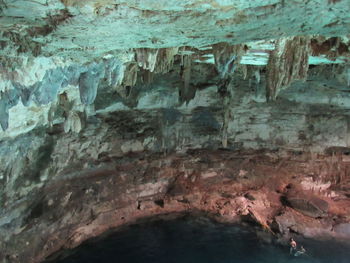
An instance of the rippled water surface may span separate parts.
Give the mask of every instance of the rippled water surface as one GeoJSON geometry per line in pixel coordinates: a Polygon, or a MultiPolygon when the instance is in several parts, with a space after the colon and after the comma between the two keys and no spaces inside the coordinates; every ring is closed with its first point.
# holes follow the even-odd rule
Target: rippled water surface
{"type": "Polygon", "coordinates": [[[116,263],[120,262],[131,263],[245,263],[282,263],[286,262],[301,263],[350,263],[350,248],[343,244],[338,244],[334,242],[320,242],[312,240],[306,240],[300,241],[307,250],[307,254],[301,257],[290,256],[288,247],[273,245],[261,241],[252,229],[215,223],[203,218],[184,218],[171,221],[157,221],[131,226],[109,235],[101,240],[86,243],[76,249],[67,257],[54,261],[58,263],[116,263]]]}

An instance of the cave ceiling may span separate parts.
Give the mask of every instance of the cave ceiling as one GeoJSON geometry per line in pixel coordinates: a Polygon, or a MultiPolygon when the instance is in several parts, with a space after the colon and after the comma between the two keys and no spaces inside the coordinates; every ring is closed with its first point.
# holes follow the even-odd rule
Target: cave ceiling
{"type": "Polygon", "coordinates": [[[278,0],[246,1],[231,0],[199,1],[190,0],[184,1],[158,1],[148,0],[144,1],[98,0],[93,1],[53,0],[23,1],[1,0],[2,12],[1,22],[2,40],[18,48],[17,51],[31,51],[37,55],[50,56],[58,56],[78,61],[84,58],[93,58],[100,57],[114,51],[135,48],[160,48],[190,46],[199,48],[221,42],[227,42],[231,44],[237,44],[262,40],[276,39],[298,35],[345,36],[349,34],[350,22],[349,14],[350,6],[348,1],[313,0],[283,1],[278,0]],[[25,49],[24,44],[29,44],[25,49]]]}
{"type": "Polygon", "coordinates": [[[185,90],[189,89],[190,67],[195,64],[214,64],[220,79],[227,79],[239,66],[245,73],[247,69],[241,66],[257,67],[266,71],[266,100],[275,100],[281,89],[287,87],[295,80],[307,78],[309,65],[338,64],[345,68],[345,75],[349,63],[350,5],[348,0],[301,0],[287,1],[281,0],[243,1],[236,0],[196,1],[192,0],[180,1],[153,1],[91,0],[87,1],[69,0],[0,0],[0,7],[0,89],[1,93],[0,110],[1,137],[14,136],[27,131],[39,125],[50,123],[53,102],[59,104],[59,95],[64,93],[71,97],[80,97],[80,103],[66,107],[78,109],[93,104],[102,84],[110,86],[123,96],[129,93],[127,89],[136,84],[138,74],[144,80],[149,81],[151,77],[149,73],[166,73],[172,70],[175,63],[181,64],[181,77],[184,81],[185,90]]]}

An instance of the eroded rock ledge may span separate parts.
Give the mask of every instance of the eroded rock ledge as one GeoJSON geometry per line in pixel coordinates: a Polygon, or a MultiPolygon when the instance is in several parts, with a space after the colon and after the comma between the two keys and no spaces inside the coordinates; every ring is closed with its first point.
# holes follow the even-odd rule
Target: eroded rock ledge
{"type": "Polygon", "coordinates": [[[170,154],[166,156],[161,154],[131,153],[123,157],[107,160],[97,169],[85,168],[77,174],[67,174],[49,182],[40,190],[34,191],[24,200],[18,202],[12,209],[29,208],[7,227],[2,223],[1,259],[5,262],[39,262],[54,252],[62,248],[72,248],[89,238],[94,237],[111,228],[123,225],[148,216],[179,212],[202,211],[212,215],[219,221],[234,222],[241,220],[253,220],[280,239],[284,239],[292,232],[301,234],[308,237],[350,239],[350,201],[347,194],[350,187],[349,173],[350,161],[348,155],[340,153],[328,155],[315,155],[292,152],[282,154],[277,152],[249,151],[234,152],[225,150],[209,151],[208,150],[189,151],[185,154],[170,154]]]}

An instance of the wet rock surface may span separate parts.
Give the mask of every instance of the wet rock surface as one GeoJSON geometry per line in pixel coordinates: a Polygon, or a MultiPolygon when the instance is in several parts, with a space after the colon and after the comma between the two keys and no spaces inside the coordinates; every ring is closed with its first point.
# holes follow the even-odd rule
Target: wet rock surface
{"type": "Polygon", "coordinates": [[[71,173],[65,165],[65,172],[45,183],[15,203],[5,205],[2,213],[8,218],[8,222],[2,222],[1,229],[3,260],[10,257],[12,262],[38,262],[61,248],[72,248],[89,238],[97,236],[109,229],[127,224],[146,217],[164,214],[201,211],[222,222],[255,222],[282,240],[286,239],[292,233],[298,233],[307,237],[320,238],[349,238],[345,231],[349,213],[349,200],[341,198],[340,191],[328,189],[313,192],[313,198],[322,199],[329,203],[329,211],[323,211],[322,218],[315,218],[314,210],[305,210],[304,206],[295,210],[285,205],[281,200],[289,183],[298,184],[311,172],[319,169],[312,164],[318,160],[326,161],[330,157],[320,156],[316,160],[304,155],[304,162],[300,162],[300,157],[274,158],[268,153],[197,150],[183,154],[172,154],[164,156],[158,154],[132,153],[128,156],[96,161],[100,164],[94,168],[84,167],[77,169],[71,164],[71,173]],[[275,169],[283,161],[283,167],[275,169]],[[334,197],[328,196],[331,190],[334,197]]]}
{"type": "Polygon", "coordinates": [[[293,191],[288,191],[287,197],[287,201],[291,206],[293,208],[308,216],[315,217],[315,218],[320,217],[321,217],[327,214],[329,209],[329,204],[324,200],[317,197],[311,193],[305,192],[307,191],[299,192],[293,191]]]}

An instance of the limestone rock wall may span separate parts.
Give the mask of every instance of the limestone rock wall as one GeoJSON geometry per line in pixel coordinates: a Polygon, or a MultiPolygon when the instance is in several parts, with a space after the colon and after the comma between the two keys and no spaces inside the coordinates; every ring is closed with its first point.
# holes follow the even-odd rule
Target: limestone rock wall
{"type": "MultiPolygon", "coordinates": [[[[204,66],[193,67],[191,87],[195,95],[188,103],[181,102],[179,88],[181,84],[176,71],[162,75],[155,75],[152,85],[146,85],[139,82],[125,99],[117,95],[115,100],[108,100],[103,89],[97,91],[96,98],[97,115],[91,116],[68,115],[65,122],[54,123],[51,127],[42,126],[11,140],[5,140],[0,143],[2,169],[1,204],[9,209],[3,210],[4,218],[14,218],[5,212],[18,213],[11,207],[19,200],[25,200],[33,189],[38,189],[50,181],[75,176],[85,169],[98,169],[107,162],[135,153],[160,153],[185,152],[190,149],[214,149],[225,148],[232,151],[262,149],[279,152],[310,152],[314,153],[349,152],[349,117],[348,108],[350,97],[345,84],[335,79],[329,81],[325,73],[332,74],[331,67],[326,67],[321,74],[316,70],[311,70],[309,81],[293,83],[289,89],[282,91],[278,100],[267,103],[264,86],[264,73],[259,83],[254,75],[249,79],[245,80],[239,71],[236,76],[225,88],[230,89],[230,95],[223,96],[223,88],[206,82],[206,87],[201,81],[210,77],[215,66],[204,66]],[[226,145],[222,144],[225,135],[226,145]]],[[[64,108],[66,98],[62,96],[60,104],[64,108]]]]}
{"type": "MultiPolygon", "coordinates": [[[[304,183],[312,186],[326,184],[328,191],[323,195],[334,198],[343,198],[349,186],[346,157],[349,152],[349,103],[350,99],[346,68],[339,66],[318,66],[310,69],[307,81],[294,82],[286,89],[281,91],[276,101],[266,102],[266,75],[261,68],[238,66],[234,74],[224,82],[219,79],[215,65],[195,63],[190,65],[191,77],[187,84],[187,94],[183,93],[182,63],[175,63],[172,70],[166,73],[153,73],[151,82],[145,81],[146,71],[138,71],[135,85],[113,87],[110,82],[114,73],[106,70],[98,88],[89,86],[83,91],[78,89],[57,91],[55,108],[49,110],[50,122],[44,122],[26,133],[0,141],[1,178],[0,199],[1,208],[0,234],[4,262],[20,262],[28,258],[34,263],[63,246],[75,246],[85,239],[107,230],[100,225],[111,227],[123,224],[126,215],[130,215],[129,220],[158,213],[185,211],[189,208],[188,202],[192,203],[191,208],[214,212],[216,205],[199,201],[194,184],[189,184],[187,190],[193,201],[178,197],[165,202],[167,209],[163,210],[154,201],[184,190],[180,187],[181,183],[173,185],[182,172],[181,163],[170,172],[168,164],[176,159],[165,160],[161,170],[156,165],[157,159],[174,154],[185,156],[194,150],[213,152],[220,149],[242,159],[249,163],[249,152],[265,151],[272,159],[271,167],[281,167],[287,158],[296,158],[296,163],[307,164],[307,168],[292,165],[290,169],[298,176],[314,175],[313,179],[304,183]],[[99,178],[106,184],[117,179],[116,188],[99,187],[99,178]],[[38,231],[43,234],[42,239],[32,239],[38,231]],[[124,200],[125,192],[128,188],[132,194],[124,200]],[[83,103],[85,99],[94,103],[88,107],[83,103]],[[110,219],[114,210],[118,220],[114,221],[110,219]],[[81,226],[81,222],[92,223],[91,227],[81,226]],[[16,247],[23,247],[23,253],[16,253],[16,247]],[[40,254],[37,249],[43,247],[46,252],[40,254]],[[305,156],[298,161],[298,155],[305,156]],[[83,100],[80,94],[86,94],[83,100]],[[167,170],[165,178],[161,176],[167,170]]],[[[208,180],[224,170],[228,163],[210,162],[214,155],[207,158],[203,155],[200,164],[203,180],[208,180]]],[[[260,208],[251,212],[244,210],[246,201],[239,198],[231,203],[240,211],[236,215],[249,214],[265,227],[272,227],[265,217],[275,218],[271,215],[261,214],[260,208]]],[[[250,172],[256,181],[247,181],[248,187],[243,189],[256,189],[262,186],[256,168],[250,172]]],[[[287,233],[289,212],[277,218],[281,233],[287,233]]],[[[331,212],[339,217],[339,223],[346,224],[349,220],[335,208],[331,212]]],[[[304,219],[291,212],[300,229],[306,228],[304,219]]],[[[185,172],[188,183],[195,179],[189,176],[199,168],[195,165],[185,172]]],[[[99,74],[94,63],[90,75],[82,77],[94,79],[99,74]]],[[[200,193],[201,198],[213,198],[221,204],[216,192],[209,191],[215,196],[205,197],[200,193]]],[[[244,179],[247,172],[243,170],[233,172],[244,179]]],[[[278,169],[274,173],[277,177],[286,175],[278,169]]],[[[232,208],[224,208],[221,212],[224,216],[232,208]]],[[[224,183],[226,179],[220,178],[217,183],[224,183]]],[[[328,234],[334,235],[327,224],[328,234]]],[[[240,167],[232,164],[232,170],[240,167]]],[[[227,170],[225,174],[229,177],[231,172],[227,170]]],[[[315,232],[309,229],[310,237],[315,232]]],[[[320,229],[323,223],[318,221],[320,229]]],[[[89,80],[88,85],[95,83],[89,80]]],[[[233,189],[239,192],[242,188],[233,189]]]]}
{"type": "MultiPolygon", "coordinates": [[[[350,125],[349,16],[350,6],[347,1],[308,0],[288,1],[270,0],[256,1],[234,0],[194,1],[52,0],[48,1],[0,0],[0,262],[38,262],[48,255],[64,246],[71,247],[108,229],[144,216],[199,209],[233,219],[237,216],[249,216],[270,231],[275,225],[282,236],[294,224],[312,234],[306,222],[317,223],[318,230],[325,228],[328,234],[333,235],[332,228],[348,229],[346,192],[349,188],[347,156],[350,151],[350,125]],[[290,174],[310,187],[328,185],[319,194],[330,202],[341,202],[327,210],[338,222],[309,221],[287,208],[279,201],[291,179],[290,174]],[[265,186],[263,178],[286,178],[282,183],[257,195],[267,206],[254,206],[244,194],[265,186]],[[222,190],[227,182],[234,195],[222,190]],[[282,172],[284,164],[290,161],[288,170],[282,172]],[[193,151],[200,153],[186,160],[193,151]],[[266,152],[266,157],[259,157],[259,152],[266,152]]],[[[311,203],[303,198],[301,205],[311,203]]]]}

